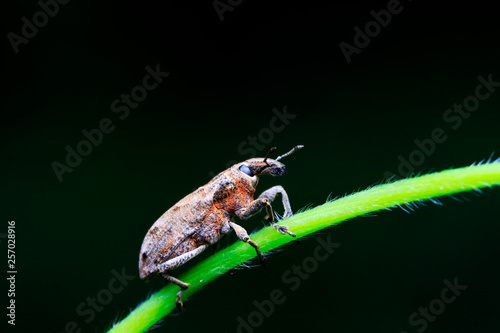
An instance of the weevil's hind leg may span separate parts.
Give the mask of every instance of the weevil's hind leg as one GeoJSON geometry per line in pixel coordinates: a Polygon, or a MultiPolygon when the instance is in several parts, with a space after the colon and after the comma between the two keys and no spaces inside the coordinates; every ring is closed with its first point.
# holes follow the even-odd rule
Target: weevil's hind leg
{"type": "Polygon", "coordinates": [[[230,222],[230,226],[234,229],[239,239],[249,244],[253,247],[255,248],[258,257],[261,264],[265,269],[266,266],[266,259],[262,253],[261,254],[259,246],[255,241],[251,240],[247,232],[244,228],[237,224],[233,222],[230,222]]]}
{"type": "Polygon", "coordinates": [[[171,282],[179,286],[180,288],[179,292],[176,294],[176,298],[175,303],[178,309],[181,310],[183,309],[182,294],[183,291],[189,288],[189,283],[186,283],[166,273],[161,273],[162,276],[166,281],[171,282]]]}
{"type": "Polygon", "coordinates": [[[177,307],[181,310],[183,306],[181,297],[183,291],[189,288],[189,283],[186,283],[168,274],[168,271],[173,269],[183,264],[194,257],[200,253],[208,247],[208,245],[201,245],[195,249],[165,262],[158,266],[157,271],[159,274],[165,278],[165,280],[173,283],[179,286],[181,289],[177,294],[176,299],[176,303],[177,307]]]}

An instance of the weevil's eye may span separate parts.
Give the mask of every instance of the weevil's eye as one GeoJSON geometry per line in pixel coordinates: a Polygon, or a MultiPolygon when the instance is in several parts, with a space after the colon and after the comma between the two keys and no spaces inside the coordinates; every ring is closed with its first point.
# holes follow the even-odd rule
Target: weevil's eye
{"type": "Polygon", "coordinates": [[[248,166],[244,165],[242,165],[239,167],[239,171],[244,173],[251,177],[254,176],[254,175],[248,166]]]}

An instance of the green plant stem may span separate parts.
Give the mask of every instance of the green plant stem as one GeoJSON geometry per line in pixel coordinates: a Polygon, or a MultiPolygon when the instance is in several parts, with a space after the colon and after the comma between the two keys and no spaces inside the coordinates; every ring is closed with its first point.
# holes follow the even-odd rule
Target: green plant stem
{"type": "MultiPolygon", "coordinates": [[[[298,214],[279,223],[287,225],[296,234],[297,238],[282,235],[269,226],[251,235],[251,239],[260,244],[262,252],[266,252],[319,230],[358,216],[403,204],[471,190],[500,185],[500,163],[487,164],[448,170],[377,186],[365,190],[322,205],[298,214]]],[[[239,241],[201,262],[179,277],[183,281],[190,282],[190,288],[183,293],[184,300],[218,277],[235,267],[256,256],[254,249],[246,243],[239,241]]],[[[175,296],[179,289],[176,285],[169,284],[156,293],[130,313],[127,317],[110,329],[111,333],[128,332],[143,332],[172,311],[175,307],[175,296]]]]}

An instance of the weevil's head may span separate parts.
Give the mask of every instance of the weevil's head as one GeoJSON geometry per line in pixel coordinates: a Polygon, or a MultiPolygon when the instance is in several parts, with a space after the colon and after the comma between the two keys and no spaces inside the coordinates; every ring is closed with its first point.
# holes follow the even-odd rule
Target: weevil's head
{"type": "Polygon", "coordinates": [[[276,160],[268,158],[264,162],[263,158],[253,158],[240,163],[238,167],[238,171],[247,175],[251,177],[253,176],[268,175],[277,176],[281,176],[286,174],[286,169],[284,164],[276,160]]]}
{"type": "Polygon", "coordinates": [[[300,145],[295,147],[289,152],[274,159],[269,158],[270,154],[275,151],[276,148],[271,148],[265,158],[252,158],[237,164],[233,166],[234,170],[239,173],[244,177],[248,178],[255,187],[258,181],[258,176],[263,175],[281,176],[286,174],[286,169],[284,164],[279,161],[281,158],[285,157],[298,150],[304,147],[300,145]]]}

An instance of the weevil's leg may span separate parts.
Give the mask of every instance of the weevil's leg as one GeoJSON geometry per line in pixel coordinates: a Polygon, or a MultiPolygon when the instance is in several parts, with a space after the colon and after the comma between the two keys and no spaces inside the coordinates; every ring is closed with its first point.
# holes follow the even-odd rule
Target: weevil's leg
{"type": "Polygon", "coordinates": [[[285,211],[283,215],[283,218],[288,218],[292,216],[293,215],[291,207],[288,196],[286,192],[282,186],[278,185],[276,185],[265,191],[257,198],[260,199],[267,199],[271,202],[273,202],[277,194],[280,193],[282,197],[282,201],[285,211]]]}
{"type": "MultiPolygon", "coordinates": [[[[280,193],[282,197],[282,200],[285,211],[283,217],[286,218],[292,216],[292,212],[288,196],[286,192],[282,186],[278,185],[270,188],[262,193],[257,199],[253,201],[247,206],[235,212],[239,218],[245,219],[257,213],[265,206],[270,206],[270,202],[274,200],[277,194],[280,193]]],[[[265,217],[269,220],[273,222],[273,215],[265,217]]],[[[266,208],[267,212],[270,213],[269,208],[266,208]]]]}
{"type": "Polygon", "coordinates": [[[270,203],[274,200],[277,194],[280,193],[282,197],[282,200],[285,211],[283,217],[286,218],[292,216],[292,212],[290,204],[287,193],[282,186],[278,185],[265,191],[255,200],[248,205],[248,206],[237,211],[236,214],[239,218],[245,219],[253,215],[261,210],[265,205],[267,214],[266,218],[269,222],[271,226],[284,235],[284,234],[288,234],[295,238],[296,235],[288,230],[288,227],[281,225],[276,224],[274,221],[274,216],[272,207],[270,203]]]}
{"type": "Polygon", "coordinates": [[[295,234],[288,230],[288,227],[283,225],[279,225],[274,222],[274,216],[273,212],[272,207],[269,202],[273,201],[278,193],[280,193],[282,197],[282,201],[285,211],[283,217],[286,218],[293,216],[288,196],[286,192],[282,186],[277,185],[263,192],[257,199],[266,199],[269,201],[266,205],[267,216],[266,217],[271,225],[273,227],[282,234],[288,234],[293,237],[297,237],[295,234]]]}
{"type": "Polygon", "coordinates": [[[157,266],[156,272],[160,273],[160,274],[173,269],[183,264],[199,254],[203,251],[209,246],[207,245],[200,245],[200,246],[191,251],[188,252],[171,259],[157,266]]]}
{"type": "Polygon", "coordinates": [[[175,302],[178,309],[182,311],[183,305],[182,298],[182,292],[187,289],[189,288],[189,283],[186,283],[166,273],[161,274],[164,279],[177,285],[181,288],[177,294],[176,293],[176,298],[175,302]]]}
{"type": "Polygon", "coordinates": [[[176,300],[176,304],[179,309],[182,309],[183,305],[181,297],[183,290],[189,289],[189,283],[186,283],[168,274],[167,272],[183,264],[194,257],[200,253],[208,247],[208,245],[202,245],[197,248],[165,262],[158,266],[157,271],[163,277],[168,281],[177,285],[182,289],[177,293],[176,300]]]}
{"type": "Polygon", "coordinates": [[[258,256],[260,262],[263,267],[266,267],[266,263],[265,265],[266,260],[264,256],[260,251],[259,245],[252,240],[250,238],[247,232],[244,228],[237,224],[233,222],[230,222],[230,226],[234,229],[239,239],[249,244],[253,247],[254,247],[258,256]]]}

